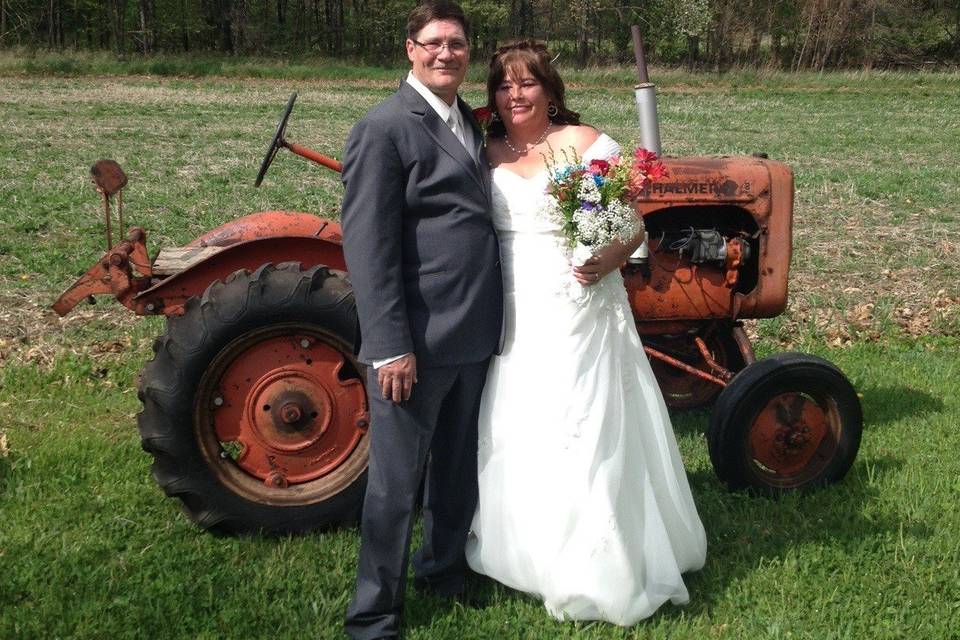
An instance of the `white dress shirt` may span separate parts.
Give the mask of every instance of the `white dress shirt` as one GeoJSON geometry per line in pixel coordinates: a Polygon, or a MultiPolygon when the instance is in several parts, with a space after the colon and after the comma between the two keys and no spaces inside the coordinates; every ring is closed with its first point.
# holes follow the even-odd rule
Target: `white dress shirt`
{"type": "Polygon", "coordinates": [[[474,141],[471,129],[464,125],[462,115],[456,105],[459,103],[455,100],[453,105],[449,105],[427,87],[410,71],[407,76],[406,81],[422,96],[438,115],[451,129],[457,138],[469,152],[474,141]]]}

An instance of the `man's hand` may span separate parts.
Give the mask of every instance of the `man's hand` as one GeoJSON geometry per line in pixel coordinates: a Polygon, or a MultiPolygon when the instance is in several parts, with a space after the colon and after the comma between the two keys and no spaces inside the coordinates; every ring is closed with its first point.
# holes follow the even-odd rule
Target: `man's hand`
{"type": "Polygon", "coordinates": [[[414,354],[408,354],[377,369],[378,379],[384,399],[391,400],[396,403],[408,400],[411,395],[413,384],[417,382],[416,359],[414,354]]]}

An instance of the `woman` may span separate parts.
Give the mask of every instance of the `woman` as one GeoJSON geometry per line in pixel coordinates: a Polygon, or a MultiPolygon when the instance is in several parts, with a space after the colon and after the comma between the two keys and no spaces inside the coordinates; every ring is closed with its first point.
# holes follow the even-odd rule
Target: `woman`
{"type": "Polygon", "coordinates": [[[680,573],[703,567],[706,544],[664,403],[634,327],[619,267],[639,242],[605,247],[581,267],[572,268],[560,229],[538,212],[547,182],[546,156],[561,159],[572,148],[584,162],[620,154],[618,145],[607,136],[579,123],[579,115],[565,108],[563,84],[542,44],[523,39],[500,48],[492,59],[488,84],[488,107],[497,115],[488,132],[488,159],[493,169],[493,218],[500,237],[505,298],[506,335],[503,353],[492,361],[481,404],[479,448],[480,498],[466,552],[471,568],[513,588],[538,595],[552,614],[561,619],[600,619],[627,626],[651,614],[667,600],[680,604],[689,601],[680,573]]]}

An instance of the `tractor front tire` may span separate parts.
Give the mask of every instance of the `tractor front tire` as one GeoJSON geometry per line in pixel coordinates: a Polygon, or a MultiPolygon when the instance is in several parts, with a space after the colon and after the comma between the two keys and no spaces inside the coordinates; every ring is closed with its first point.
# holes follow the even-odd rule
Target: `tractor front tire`
{"type": "Polygon", "coordinates": [[[168,496],[178,498],[192,522],[216,534],[261,533],[284,535],[356,521],[365,485],[369,443],[366,433],[368,418],[362,368],[353,357],[357,313],[352,290],[344,274],[321,266],[303,270],[297,262],[263,266],[255,272],[240,271],[210,285],[201,298],[190,298],[182,316],[169,318],[166,332],[154,344],[155,355],[142,372],[139,395],[143,408],[137,420],[143,449],[153,457],[152,475],[168,496]]]}
{"type": "Polygon", "coordinates": [[[739,372],[717,398],[711,417],[707,435],[710,458],[718,477],[732,490],[750,489],[770,495],[818,487],[841,480],[855,460],[861,438],[863,418],[860,402],[852,385],[839,369],[822,358],[802,353],[783,353],[755,362],[739,372]]]}

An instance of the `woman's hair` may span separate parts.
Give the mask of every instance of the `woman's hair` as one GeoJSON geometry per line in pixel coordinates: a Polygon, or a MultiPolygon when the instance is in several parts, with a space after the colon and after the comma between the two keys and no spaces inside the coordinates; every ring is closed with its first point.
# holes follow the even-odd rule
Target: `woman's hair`
{"type": "MultiPolygon", "coordinates": [[[[566,108],[564,99],[565,93],[564,83],[552,63],[549,52],[543,43],[530,39],[516,39],[501,45],[491,58],[487,82],[487,107],[496,114],[496,93],[498,88],[509,73],[518,73],[526,69],[540,82],[549,100],[557,108],[557,114],[549,119],[555,124],[580,124],[580,114],[566,108]]],[[[488,135],[492,137],[501,137],[505,135],[505,129],[501,120],[495,119],[488,128],[488,135]]]]}

